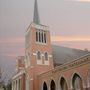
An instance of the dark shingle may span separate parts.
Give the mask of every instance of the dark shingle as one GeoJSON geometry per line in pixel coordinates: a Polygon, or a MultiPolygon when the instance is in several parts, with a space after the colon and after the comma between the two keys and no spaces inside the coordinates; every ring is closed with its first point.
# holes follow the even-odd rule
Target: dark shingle
{"type": "Polygon", "coordinates": [[[60,65],[74,60],[81,57],[82,56],[83,56],[90,53],[90,52],[84,50],[76,49],[65,47],[60,46],[52,45],[53,55],[54,65],[60,65]]]}

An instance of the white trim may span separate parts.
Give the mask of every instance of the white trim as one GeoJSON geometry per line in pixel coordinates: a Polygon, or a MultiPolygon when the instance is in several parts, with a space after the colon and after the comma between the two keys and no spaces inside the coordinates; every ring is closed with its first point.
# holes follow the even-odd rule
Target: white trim
{"type": "Polygon", "coordinates": [[[35,56],[38,54],[34,53],[32,54],[35,56]]]}
{"type": "Polygon", "coordinates": [[[44,61],[45,66],[46,65],[49,65],[49,61],[44,61]]]}
{"type": "Polygon", "coordinates": [[[44,25],[38,25],[34,23],[32,23],[31,26],[36,28],[37,29],[46,30],[44,31],[49,30],[49,27],[44,25]]]}
{"type": "Polygon", "coordinates": [[[49,55],[47,56],[51,58],[52,56],[53,55],[49,55]]]}
{"type": "Polygon", "coordinates": [[[47,41],[46,43],[42,42],[38,42],[40,41],[36,42],[36,44],[47,45],[47,41]]]}
{"type": "Polygon", "coordinates": [[[42,60],[37,60],[37,64],[42,65],[42,60]]]}
{"type": "Polygon", "coordinates": [[[18,73],[13,77],[11,78],[14,79],[15,79],[21,75],[25,73],[25,71],[23,70],[18,73]]]}
{"type": "Polygon", "coordinates": [[[41,55],[42,56],[44,56],[43,52],[41,55]]]}

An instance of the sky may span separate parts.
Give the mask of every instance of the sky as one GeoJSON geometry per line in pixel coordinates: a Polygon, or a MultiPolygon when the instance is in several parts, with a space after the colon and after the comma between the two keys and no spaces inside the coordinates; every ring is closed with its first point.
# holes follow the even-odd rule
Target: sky
{"type": "MultiPolygon", "coordinates": [[[[51,33],[51,38],[52,44],[55,44],[67,47],[82,49],[84,50],[86,47],[89,51],[90,49],[90,0],[37,0],[38,2],[39,12],[41,24],[49,26],[49,29],[51,33]]],[[[30,24],[32,22],[34,9],[34,0],[0,0],[0,63],[7,61],[7,62],[11,60],[15,60],[17,56],[22,55],[24,55],[25,44],[24,41],[25,31],[26,33],[27,28],[30,24]]]]}

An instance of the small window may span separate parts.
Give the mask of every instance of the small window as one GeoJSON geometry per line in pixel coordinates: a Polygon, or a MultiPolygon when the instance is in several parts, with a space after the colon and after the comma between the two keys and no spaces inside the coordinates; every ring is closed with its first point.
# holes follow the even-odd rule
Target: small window
{"type": "Polygon", "coordinates": [[[39,42],[41,42],[41,35],[39,31],[39,42]]]}
{"type": "Polygon", "coordinates": [[[38,32],[36,32],[36,40],[38,43],[38,32]]]}
{"type": "Polygon", "coordinates": [[[42,39],[42,44],[43,42],[43,32],[41,33],[42,39]]]}
{"type": "Polygon", "coordinates": [[[41,58],[41,54],[39,50],[37,53],[37,59],[40,60],[41,58]]]}
{"type": "Polygon", "coordinates": [[[46,43],[46,33],[44,33],[44,43],[46,43]]]}
{"type": "Polygon", "coordinates": [[[48,60],[48,54],[49,53],[45,52],[45,60],[48,60]]]}

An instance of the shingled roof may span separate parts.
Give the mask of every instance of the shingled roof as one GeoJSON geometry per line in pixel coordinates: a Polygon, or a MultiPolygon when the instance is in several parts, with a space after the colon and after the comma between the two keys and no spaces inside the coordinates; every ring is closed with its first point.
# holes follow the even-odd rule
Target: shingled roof
{"type": "Polygon", "coordinates": [[[65,63],[70,62],[85,55],[88,54],[90,54],[90,52],[88,51],[77,49],[70,48],[61,46],[52,45],[53,55],[54,64],[55,66],[64,64],[65,63]]]}

